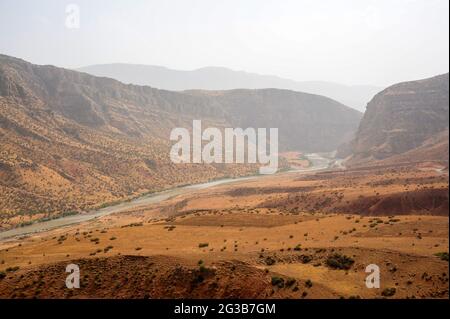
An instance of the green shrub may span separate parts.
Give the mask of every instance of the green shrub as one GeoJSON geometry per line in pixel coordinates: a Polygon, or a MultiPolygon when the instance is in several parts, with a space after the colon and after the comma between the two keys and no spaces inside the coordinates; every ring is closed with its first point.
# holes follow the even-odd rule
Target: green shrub
{"type": "Polygon", "coordinates": [[[312,281],[309,279],[307,281],[306,279],[305,285],[307,288],[311,288],[313,285],[312,281]]]}
{"type": "Polygon", "coordinates": [[[6,270],[6,272],[14,272],[18,270],[19,270],[20,267],[19,266],[15,266],[13,267],[8,267],[6,270]]]}
{"type": "Polygon", "coordinates": [[[274,276],[273,278],[272,276],[271,282],[273,286],[276,286],[280,288],[283,288],[285,284],[284,281],[284,279],[280,277],[274,276]]]}
{"type": "Polygon", "coordinates": [[[338,253],[335,253],[335,254],[328,256],[326,260],[326,264],[331,268],[336,269],[341,269],[346,270],[350,269],[353,264],[354,264],[354,260],[346,255],[342,255],[338,253]]]}
{"type": "Polygon", "coordinates": [[[309,263],[312,259],[313,258],[309,255],[302,255],[301,254],[300,259],[303,264],[309,263]]]}
{"type": "Polygon", "coordinates": [[[275,264],[276,263],[275,259],[274,259],[271,257],[267,257],[265,260],[266,265],[270,266],[275,264]]]}
{"type": "Polygon", "coordinates": [[[448,262],[449,260],[449,253],[447,252],[438,252],[440,253],[436,253],[435,256],[439,257],[440,259],[448,262]]]}
{"type": "Polygon", "coordinates": [[[296,279],[292,278],[288,278],[286,281],[286,287],[291,287],[296,283],[296,279]]]}
{"type": "Polygon", "coordinates": [[[396,291],[396,288],[387,288],[383,290],[381,294],[382,294],[382,296],[386,297],[390,297],[394,295],[395,295],[396,291]]]}

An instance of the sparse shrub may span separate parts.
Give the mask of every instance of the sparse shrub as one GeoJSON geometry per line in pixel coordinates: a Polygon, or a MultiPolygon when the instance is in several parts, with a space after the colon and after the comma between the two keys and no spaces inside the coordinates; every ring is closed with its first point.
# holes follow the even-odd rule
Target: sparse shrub
{"type": "Polygon", "coordinates": [[[15,267],[10,267],[6,268],[6,272],[14,272],[18,270],[19,270],[20,267],[18,266],[13,266],[15,267]]]}
{"type": "Polygon", "coordinates": [[[276,263],[275,259],[274,259],[271,257],[267,257],[265,260],[266,265],[270,266],[275,264],[276,263]]]}
{"type": "Polygon", "coordinates": [[[198,247],[200,248],[204,248],[209,246],[209,243],[199,243],[198,247]]]}
{"type": "Polygon", "coordinates": [[[354,260],[352,258],[345,255],[342,255],[338,253],[335,253],[335,254],[328,256],[326,260],[326,264],[331,268],[336,269],[341,269],[346,270],[350,269],[353,264],[354,264],[354,260]]]}
{"type": "Polygon", "coordinates": [[[110,245],[104,248],[104,253],[106,253],[110,250],[113,249],[113,246],[110,245]]]}
{"type": "Polygon", "coordinates": [[[132,227],[138,227],[143,226],[143,223],[141,222],[135,222],[137,223],[133,223],[121,226],[121,228],[132,227]]]}
{"type": "Polygon", "coordinates": [[[284,279],[280,277],[274,276],[273,278],[272,276],[271,282],[273,286],[276,286],[280,288],[283,288],[285,285],[284,279]]]}
{"type": "Polygon", "coordinates": [[[296,283],[296,279],[292,278],[288,278],[286,281],[286,287],[291,287],[296,283]]]}
{"type": "Polygon", "coordinates": [[[436,253],[435,256],[439,257],[440,259],[448,262],[449,260],[449,253],[447,252],[438,252],[440,253],[436,253]]]}
{"type": "Polygon", "coordinates": [[[200,274],[194,278],[193,283],[196,284],[202,283],[204,281],[204,277],[200,274]]]}
{"type": "Polygon", "coordinates": [[[381,295],[385,297],[390,297],[394,295],[395,295],[396,291],[396,288],[387,288],[382,291],[381,295]]]}
{"type": "Polygon", "coordinates": [[[309,279],[307,281],[306,279],[305,285],[307,288],[311,288],[313,285],[312,281],[309,279]]]}
{"type": "Polygon", "coordinates": [[[301,262],[305,264],[310,262],[312,259],[313,258],[309,255],[301,255],[300,258],[301,262]]]}

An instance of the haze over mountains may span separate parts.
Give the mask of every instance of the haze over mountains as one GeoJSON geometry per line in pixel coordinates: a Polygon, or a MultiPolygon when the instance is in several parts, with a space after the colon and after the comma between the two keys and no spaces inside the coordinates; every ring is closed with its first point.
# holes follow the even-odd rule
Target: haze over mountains
{"type": "Polygon", "coordinates": [[[236,71],[221,67],[208,67],[187,71],[175,70],[159,66],[116,63],[114,64],[103,64],[87,66],[76,70],[94,75],[113,78],[125,83],[141,85],[146,85],[157,88],[178,91],[196,89],[212,90],[249,89],[276,88],[315,94],[326,96],[363,112],[367,104],[375,94],[382,90],[382,87],[367,85],[357,85],[351,86],[322,81],[296,81],[271,75],[263,75],[241,71],[236,71]]]}
{"type": "Polygon", "coordinates": [[[449,136],[449,73],[422,80],[400,83],[387,88],[375,96],[369,104],[351,146],[352,157],[347,163],[365,163],[369,161],[402,161],[412,162],[417,161],[436,160],[448,162],[449,150],[448,140],[449,136]]]}
{"type": "Polygon", "coordinates": [[[204,126],[231,127],[279,127],[280,150],[331,151],[352,136],[357,127],[362,114],[335,101],[321,96],[278,89],[250,90],[173,92],[135,85],[127,85],[115,80],[50,66],[35,65],[16,58],[0,55],[0,141],[2,146],[0,154],[0,211],[17,216],[24,212],[45,217],[50,213],[91,208],[100,204],[172,186],[199,182],[221,177],[251,174],[257,170],[250,165],[196,164],[175,165],[169,160],[170,132],[175,127],[191,128],[193,119],[202,119],[204,126]]]}

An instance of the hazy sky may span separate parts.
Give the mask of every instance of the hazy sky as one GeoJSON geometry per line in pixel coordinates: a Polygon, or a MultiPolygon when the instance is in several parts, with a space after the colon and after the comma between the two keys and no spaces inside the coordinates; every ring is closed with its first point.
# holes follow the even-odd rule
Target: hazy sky
{"type": "Polygon", "coordinates": [[[93,64],[120,62],[159,65],[186,70],[209,66],[220,66],[264,74],[272,74],[296,80],[323,80],[351,84],[368,84],[387,85],[397,82],[422,78],[448,72],[449,64],[449,0],[256,0],[175,0],[171,1],[111,0],[62,1],[58,0],[0,0],[0,53],[11,55],[39,64],[51,64],[64,67],[78,67],[93,64]],[[66,4],[75,3],[80,7],[80,28],[71,29],[66,27],[66,4]]]}

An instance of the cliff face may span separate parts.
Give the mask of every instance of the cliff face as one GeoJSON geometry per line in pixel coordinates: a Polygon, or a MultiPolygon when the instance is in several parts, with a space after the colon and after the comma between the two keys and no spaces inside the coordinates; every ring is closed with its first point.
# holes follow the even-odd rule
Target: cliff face
{"type": "Polygon", "coordinates": [[[325,97],[284,90],[252,90],[173,92],[143,86],[127,85],[112,79],[95,77],[84,73],[48,66],[40,66],[0,54],[0,218],[4,213],[16,216],[35,214],[43,217],[51,213],[91,208],[101,203],[109,202],[146,192],[182,184],[199,182],[214,178],[252,173],[256,171],[255,166],[218,164],[210,165],[187,164],[178,166],[169,160],[170,132],[175,127],[192,127],[192,119],[201,119],[204,127],[279,127],[280,149],[319,151],[333,150],[355,130],[362,114],[325,97]]]}
{"type": "Polygon", "coordinates": [[[279,138],[280,150],[300,150],[308,152],[334,151],[342,143],[350,140],[357,127],[362,114],[326,97],[287,90],[270,89],[254,90],[206,91],[189,91],[184,93],[197,97],[208,98],[207,105],[218,105],[225,113],[225,119],[233,127],[248,127],[279,128],[279,138]]]}
{"type": "MultiPolygon", "coordinates": [[[[449,75],[446,74],[423,80],[402,83],[394,85],[377,94],[369,103],[352,144],[352,157],[348,162],[352,164],[365,161],[382,160],[417,149],[425,150],[431,146],[433,140],[439,140],[440,148],[444,139],[432,137],[448,134],[449,120],[449,75]]],[[[445,159],[445,151],[431,154],[429,159],[445,159]]],[[[425,158],[428,156],[420,156],[425,158]]]]}
{"type": "Polygon", "coordinates": [[[127,85],[112,79],[95,77],[84,73],[48,66],[37,66],[12,57],[0,56],[0,96],[13,98],[34,106],[38,104],[81,125],[99,129],[112,128],[121,132],[136,135],[148,133],[167,136],[167,129],[174,127],[173,119],[183,123],[190,119],[207,119],[225,124],[231,127],[279,127],[280,149],[286,150],[321,151],[333,151],[355,131],[362,114],[331,99],[317,95],[277,89],[213,91],[198,91],[175,92],[155,89],[147,86],[127,85]],[[161,118],[154,119],[157,113],[161,118]]]}
{"type": "Polygon", "coordinates": [[[212,110],[209,106],[198,103],[192,98],[175,93],[144,87],[125,85],[117,81],[48,66],[38,66],[10,57],[0,55],[0,227],[11,227],[11,222],[18,223],[75,210],[86,210],[102,204],[177,185],[202,182],[214,178],[255,173],[256,168],[249,165],[174,165],[169,158],[170,145],[169,134],[173,127],[190,127],[192,118],[204,118],[206,123],[221,126],[219,108],[212,110]]]}

